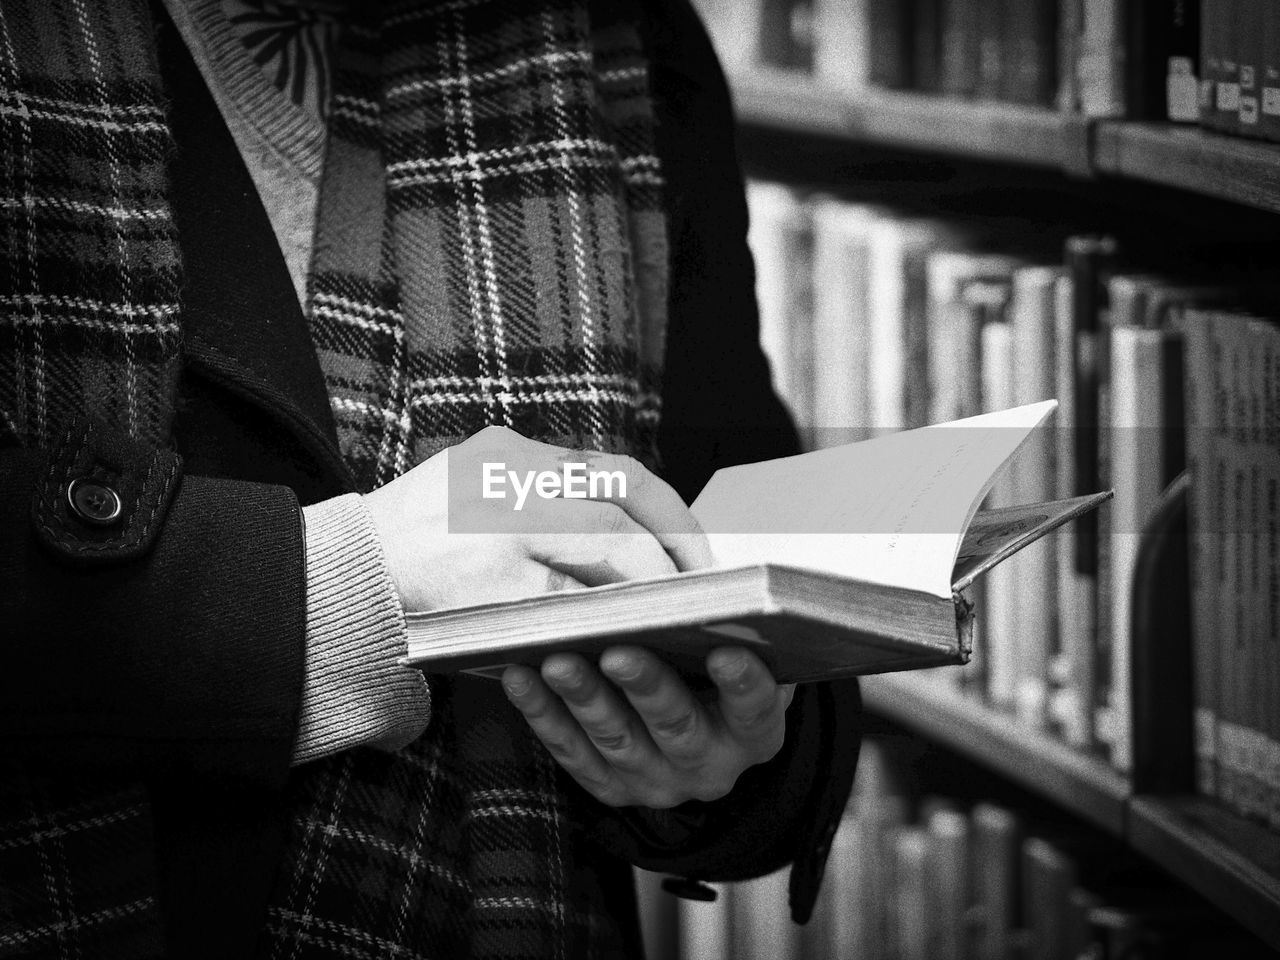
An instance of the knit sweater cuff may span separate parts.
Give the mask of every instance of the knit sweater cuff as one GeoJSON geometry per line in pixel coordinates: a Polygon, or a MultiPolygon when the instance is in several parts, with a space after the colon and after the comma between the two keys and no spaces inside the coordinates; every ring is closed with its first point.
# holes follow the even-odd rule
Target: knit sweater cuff
{"type": "Polygon", "coordinates": [[[422,673],[397,665],[407,648],[407,634],[402,607],[388,571],[376,530],[359,494],[348,494],[304,508],[307,582],[306,621],[307,660],[299,730],[292,762],[308,762],[361,744],[396,750],[417,738],[430,717],[430,698],[422,673]]]}

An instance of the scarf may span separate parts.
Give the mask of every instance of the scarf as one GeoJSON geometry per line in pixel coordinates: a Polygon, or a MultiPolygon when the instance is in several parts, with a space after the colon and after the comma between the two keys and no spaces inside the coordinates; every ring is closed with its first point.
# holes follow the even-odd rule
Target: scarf
{"type": "MultiPolygon", "coordinates": [[[[372,489],[491,423],[567,448],[626,452],[653,464],[667,291],[661,171],[653,149],[646,62],[634,23],[574,0],[357,4],[336,51],[328,149],[309,292],[309,325],[335,415],[341,450],[363,490],[372,489]]],[[[0,278],[0,427],[24,444],[48,444],[62,418],[87,410],[136,437],[159,444],[167,439],[181,359],[180,252],[167,208],[165,162],[172,149],[145,4],[4,0],[0,25],[0,115],[7,154],[2,168],[6,267],[0,278]]],[[[266,956],[531,957],[613,955],[637,949],[620,943],[604,905],[574,796],[556,767],[492,682],[463,678],[432,682],[433,719],[421,739],[396,755],[360,749],[298,769],[289,788],[293,822],[262,948],[266,956]]]]}

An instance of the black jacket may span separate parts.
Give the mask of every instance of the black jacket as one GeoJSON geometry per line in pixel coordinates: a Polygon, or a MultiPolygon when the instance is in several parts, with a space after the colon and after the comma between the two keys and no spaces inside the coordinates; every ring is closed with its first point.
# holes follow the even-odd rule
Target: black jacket
{"type": "MultiPolygon", "coordinates": [[[[174,111],[171,119],[181,151],[170,172],[185,269],[183,300],[184,367],[171,449],[149,449],[93,424],[89,408],[52,450],[0,449],[0,644],[0,758],[7,772],[0,793],[12,810],[28,795],[78,796],[113,785],[147,814],[126,850],[101,847],[83,874],[111,876],[111,857],[155,858],[160,906],[172,955],[240,956],[250,952],[279,860],[285,816],[281,799],[297,724],[303,676],[305,576],[300,506],[350,490],[314,351],[266,216],[231,140],[202,88],[172,90],[176,101],[202,97],[207,109],[174,111]],[[87,525],[67,507],[67,486],[84,476],[117,490],[126,516],[111,529],[87,525]]],[[[671,255],[671,298],[660,449],[662,473],[688,500],[719,466],[795,452],[795,433],[773,392],[758,342],[742,185],[736,162],[727,90],[706,36],[687,3],[651,3],[647,40],[651,53],[659,149],[666,176],[671,255]]],[[[803,687],[790,713],[788,743],[775,761],[747,772],[728,798],[663,815],[599,808],[598,836],[609,849],[643,866],[710,879],[746,878],[798,858],[793,893],[805,914],[853,774],[858,742],[856,684],[803,687]]],[[[38,921],[39,876],[17,876],[0,843],[0,935],[38,921]]],[[[175,89],[192,82],[190,70],[168,78],[175,89]]],[[[94,892],[80,891],[83,912],[94,892]]]]}

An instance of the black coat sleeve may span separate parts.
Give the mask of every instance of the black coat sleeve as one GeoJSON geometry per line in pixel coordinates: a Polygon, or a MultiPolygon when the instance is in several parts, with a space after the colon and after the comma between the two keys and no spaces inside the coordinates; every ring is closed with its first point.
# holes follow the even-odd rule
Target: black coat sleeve
{"type": "Polygon", "coordinates": [[[305,573],[301,515],[295,495],[285,486],[183,475],[181,458],[168,450],[147,447],[86,419],[73,424],[50,450],[0,448],[0,657],[0,753],[64,771],[141,775],[174,768],[265,786],[281,784],[288,769],[302,691],[305,618],[305,573]],[[106,527],[85,522],[68,501],[68,487],[83,478],[115,490],[123,507],[119,520],[106,527]]]}
{"type": "MultiPolygon", "coordinates": [[[[719,467],[792,454],[799,449],[794,427],[772,388],[768,367],[759,345],[754,269],[746,242],[747,212],[727,86],[704,28],[686,0],[648,0],[646,14],[659,153],[666,179],[672,269],[669,328],[659,449],[663,474],[689,500],[719,467]]],[[[801,685],[789,711],[787,740],[777,758],[745,772],[729,796],[712,803],[691,802],[671,812],[629,810],[602,823],[610,844],[641,866],[707,880],[731,880],[760,875],[792,861],[791,900],[793,915],[803,922],[811,911],[831,839],[851,789],[858,754],[860,701],[856,681],[801,685]]]]}

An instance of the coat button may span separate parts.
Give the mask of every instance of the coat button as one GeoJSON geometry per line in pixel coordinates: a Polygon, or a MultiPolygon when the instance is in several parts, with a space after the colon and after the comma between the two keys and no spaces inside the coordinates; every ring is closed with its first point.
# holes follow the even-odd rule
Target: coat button
{"type": "Polygon", "coordinates": [[[68,502],[72,512],[78,519],[95,526],[108,526],[117,522],[122,514],[122,505],[119,495],[111,486],[93,479],[79,478],[71,483],[67,492],[68,502]]]}

